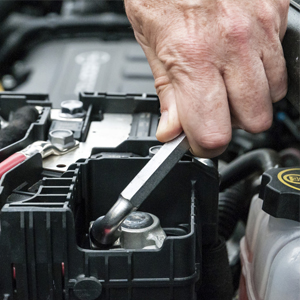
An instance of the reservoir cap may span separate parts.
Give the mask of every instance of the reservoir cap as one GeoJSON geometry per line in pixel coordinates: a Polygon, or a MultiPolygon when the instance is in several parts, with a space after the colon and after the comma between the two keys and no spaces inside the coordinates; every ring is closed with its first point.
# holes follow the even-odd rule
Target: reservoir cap
{"type": "Polygon", "coordinates": [[[274,217],[288,219],[300,222],[300,168],[275,168],[267,171],[263,174],[259,197],[263,200],[263,210],[274,217]]]}

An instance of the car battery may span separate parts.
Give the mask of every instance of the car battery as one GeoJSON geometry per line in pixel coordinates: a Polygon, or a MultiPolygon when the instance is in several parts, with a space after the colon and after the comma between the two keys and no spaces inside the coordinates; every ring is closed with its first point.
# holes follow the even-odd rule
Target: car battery
{"type": "MultiPolygon", "coordinates": [[[[90,240],[89,233],[90,224],[100,216],[105,215],[118,199],[118,195],[150,159],[153,154],[153,148],[160,145],[155,136],[159,110],[157,97],[149,95],[88,93],[81,93],[80,100],[85,113],[83,117],[72,120],[82,123],[79,140],[80,145],[69,158],[62,156],[57,160],[42,159],[39,153],[33,155],[3,175],[1,182],[0,202],[1,206],[0,263],[2,271],[0,277],[0,295],[9,299],[133,299],[143,299],[147,300],[160,299],[213,299],[200,291],[205,285],[208,270],[207,249],[214,249],[219,240],[217,230],[219,173],[213,161],[185,155],[142,204],[139,211],[147,213],[160,223],[164,238],[158,233],[153,239],[162,242],[152,244],[141,242],[127,248],[128,243],[122,241],[109,247],[94,248],[90,240]],[[130,126],[127,130],[127,137],[116,145],[104,146],[100,144],[89,147],[89,154],[80,158],[83,152],[81,148],[90,143],[94,128],[93,123],[104,123],[114,115],[116,123],[121,113],[129,118],[130,126]],[[64,166],[59,168],[64,161],[64,166]]],[[[33,139],[47,139],[47,131],[57,124],[58,118],[49,118],[48,101],[41,100],[37,103],[42,107],[39,120],[29,129],[26,137],[15,145],[0,150],[4,158],[30,143],[29,136],[33,139]],[[44,136],[37,134],[34,128],[41,126],[44,136]]],[[[27,103],[29,95],[11,94],[11,97],[22,98],[22,105],[27,103]]],[[[9,94],[3,94],[3,107],[6,98],[9,94]]],[[[73,121],[63,119],[66,124],[73,121]]]]}

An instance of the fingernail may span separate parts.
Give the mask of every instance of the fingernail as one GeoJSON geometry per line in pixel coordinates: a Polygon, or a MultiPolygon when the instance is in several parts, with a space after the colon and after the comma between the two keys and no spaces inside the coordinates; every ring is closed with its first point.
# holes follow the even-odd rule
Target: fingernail
{"type": "Polygon", "coordinates": [[[163,111],[161,114],[160,120],[159,123],[158,130],[156,131],[164,131],[166,128],[168,124],[168,121],[169,115],[168,111],[163,111]]]}

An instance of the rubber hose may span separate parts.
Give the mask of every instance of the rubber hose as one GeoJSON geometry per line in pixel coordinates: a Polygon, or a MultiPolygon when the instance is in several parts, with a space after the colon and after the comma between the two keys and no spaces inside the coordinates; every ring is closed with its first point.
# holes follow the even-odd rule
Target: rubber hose
{"type": "Polygon", "coordinates": [[[0,131],[0,149],[1,149],[10,145],[15,142],[16,142],[24,137],[28,129],[32,123],[36,121],[39,115],[39,114],[35,107],[31,106],[25,106],[20,108],[13,114],[13,118],[7,127],[6,127],[0,131]]]}
{"type": "Polygon", "coordinates": [[[220,191],[222,191],[227,188],[247,177],[255,172],[260,172],[261,174],[267,170],[276,167],[280,166],[280,159],[279,154],[275,151],[271,149],[259,149],[247,153],[237,158],[227,165],[224,169],[220,171],[221,178],[220,191]]]}
{"type": "Polygon", "coordinates": [[[206,300],[232,300],[233,295],[233,291],[232,276],[228,260],[228,255],[225,242],[221,238],[217,244],[212,247],[202,247],[202,272],[201,285],[197,292],[198,296],[197,299],[206,300]]]}
{"type": "Polygon", "coordinates": [[[100,16],[79,17],[65,18],[61,17],[49,18],[38,18],[22,23],[14,32],[7,36],[3,44],[0,48],[0,65],[9,63],[16,54],[23,51],[24,47],[29,41],[36,40],[40,33],[48,35],[49,39],[57,34],[61,33],[65,35],[70,32],[70,36],[76,34],[81,35],[85,33],[91,36],[99,35],[102,31],[109,33],[117,28],[119,33],[124,35],[126,31],[131,36],[133,35],[129,29],[129,22],[126,16],[118,15],[103,16],[99,15],[100,16]]]}
{"type": "Polygon", "coordinates": [[[300,166],[300,150],[296,148],[288,148],[279,152],[280,157],[282,161],[283,166],[288,167],[296,166],[300,166]]]}
{"type": "Polygon", "coordinates": [[[240,218],[244,202],[243,199],[247,198],[245,194],[246,194],[245,181],[243,181],[238,183],[227,189],[219,194],[219,218],[218,227],[219,235],[226,240],[228,240],[232,234],[235,228],[237,223],[240,218]]]}

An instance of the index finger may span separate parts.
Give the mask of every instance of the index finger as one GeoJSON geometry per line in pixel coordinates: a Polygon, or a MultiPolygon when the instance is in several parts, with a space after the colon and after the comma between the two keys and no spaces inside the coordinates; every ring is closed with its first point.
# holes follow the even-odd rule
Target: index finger
{"type": "Polygon", "coordinates": [[[214,157],[222,153],[226,148],[231,139],[231,134],[232,130],[230,113],[225,84],[218,68],[209,62],[203,62],[193,74],[180,74],[180,78],[173,79],[173,83],[180,122],[184,131],[188,138],[191,147],[194,154],[200,157],[214,157]]]}

